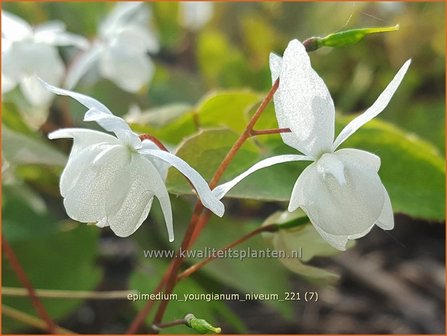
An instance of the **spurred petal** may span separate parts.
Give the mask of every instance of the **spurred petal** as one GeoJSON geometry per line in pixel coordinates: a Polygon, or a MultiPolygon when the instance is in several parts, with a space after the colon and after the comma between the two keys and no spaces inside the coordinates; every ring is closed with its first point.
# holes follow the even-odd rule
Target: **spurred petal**
{"type": "Polygon", "coordinates": [[[392,80],[370,108],[350,122],[341,132],[336,139],[333,145],[333,151],[351,135],[363,125],[375,117],[384,110],[390,101],[399,86],[405,75],[411,63],[411,59],[406,61],[392,80]]]}
{"type": "Polygon", "coordinates": [[[245,178],[251,174],[261,169],[274,165],[287,162],[298,161],[311,161],[312,159],[308,157],[301,155],[280,155],[265,159],[257,163],[248,169],[244,172],[233,179],[217,187],[213,190],[213,194],[219,199],[223,198],[229,191],[245,178]]]}
{"type": "Polygon", "coordinates": [[[112,115],[112,112],[104,105],[95,99],[85,95],[71,91],[56,87],[42,80],[43,85],[50,91],[56,94],[61,95],[67,96],[71,97],[89,109],[93,109],[104,114],[112,115]]]}
{"type": "Polygon", "coordinates": [[[378,172],[381,164],[381,160],[378,156],[367,151],[349,148],[341,149],[336,152],[337,156],[343,160],[350,160],[351,162],[360,164],[362,167],[373,170],[374,172],[378,172]]]}
{"type": "Polygon", "coordinates": [[[224,206],[213,194],[209,188],[207,183],[199,173],[190,166],[184,161],[178,157],[170,153],[161,150],[141,149],[138,151],[142,154],[145,154],[156,157],[168,163],[174,167],[187,177],[192,184],[196,190],[199,198],[204,206],[220,217],[222,217],[224,212],[224,206]]]}
{"type": "Polygon", "coordinates": [[[132,131],[127,123],[121,118],[98,110],[93,108],[87,111],[84,117],[84,121],[94,121],[96,122],[107,131],[114,132],[119,139],[124,143],[129,144],[134,148],[141,148],[141,142],[137,135],[132,131]]]}
{"type": "Polygon", "coordinates": [[[74,140],[70,155],[75,156],[82,150],[88,146],[96,144],[105,143],[113,145],[119,144],[117,138],[105,133],[93,130],[78,128],[66,128],[57,130],[48,134],[48,138],[51,139],[72,138],[74,140]]]}
{"type": "Polygon", "coordinates": [[[364,236],[370,232],[374,225],[371,226],[364,231],[358,234],[354,235],[333,235],[326,232],[320,228],[316,226],[315,227],[315,228],[322,238],[327,241],[330,245],[339,250],[344,251],[346,250],[346,245],[350,239],[351,240],[352,240],[360,238],[364,236]]]}
{"type": "Polygon", "coordinates": [[[48,84],[43,81],[41,81],[48,90],[57,94],[68,96],[73,98],[85,106],[89,108],[84,117],[84,121],[94,121],[101,125],[105,130],[114,132],[123,143],[129,144],[135,148],[139,148],[141,146],[141,142],[136,134],[132,132],[128,124],[123,119],[112,114],[112,112],[104,105],[98,101],[88,96],[71,91],[55,87],[48,84]]]}
{"type": "Polygon", "coordinates": [[[71,89],[76,86],[79,81],[88,71],[94,64],[98,59],[103,49],[103,47],[100,43],[96,43],[87,51],[83,53],[75,59],[73,65],[68,69],[68,73],[65,81],[64,88],[71,89]]]}
{"type": "Polygon", "coordinates": [[[371,228],[377,221],[382,211],[384,203],[383,185],[375,171],[364,167],[354,159],[340,156],[336,154],[324,154],[321,159],[307,167],[299,177],[294,187],[289,206],[289,212],[301,207],[306,212],[314,225],[330,235],[343,236],[350,236],[360,234],[371,228]],[[337,162],[343,165],[344,181],[336,176],[339,170],[337,162]]]}
{"type": "Polygon", "coordinates": [[[164,215],[170,241],[174,240],[172,213],[170,201],[164,182],[156,169],[149,160],[136,154],[133,154],[130,165],[124,169],[118,174],[116,182],[112,187],[106,203],[106,209],[108,222],[111,228],[118,236],[125,237],[135,232],[147,217],[151,207],[154,196],[158,198],[164,215]]]}
{"type": "MultiPolygon", "coordinates": [[[[281,135],[285,143],[310,157],[318,157],[321,153],[330,151],[334,137],[334,121],[335,111],[332,99],[324,82],[312,68],[309,57],[303,45],[297,40],[293,40],[289,44],[284,53],[280,75],[279,87],[275,99],[275,110],[278,123],[281,128],[289,127],[294,135],[285,133],[281,135]]],[[[274,59],[275,63],[273,72],[277,72],[278,59],[274,59]]]]}
{"type": "Polygon", "coordinates": [[[31,36],[32,32],[32,27],[25,21],[21,18],[8,12],[2,10],[1,17],[2,15],[1,21],[2,29],[1,27],[2,32],[2,36],[9,40],[14,41],[18,41],[30,36],[31,36]]]}
{"type": "Polygon", "coordinates": [[[72,218],[81,222],[100,222],[106,215],[106,207],[107,197],[111,194],[110,189],[121,182],[117,178],[118,174],[128,166],[130,157],[129,151],[125,146],[117,145],[98,144],[89,146],[70,159],[61,177],[60,184],[61,193],[64,198],[64,204],[68,215],[72,218]]]}
{"type": "Polygon", "coordinates": [[[388,193],[385,188],[383,188],[385,201],[384,199],[384,204],[382,212],[376,224],[378,226],[384,230],[390,230],[394,228],[394,216],[391,203],[388,193]]]}

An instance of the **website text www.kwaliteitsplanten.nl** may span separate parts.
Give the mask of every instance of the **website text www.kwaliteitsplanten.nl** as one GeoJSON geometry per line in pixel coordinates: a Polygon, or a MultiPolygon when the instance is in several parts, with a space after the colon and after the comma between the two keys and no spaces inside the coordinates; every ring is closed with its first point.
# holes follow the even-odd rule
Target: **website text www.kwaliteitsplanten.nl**
{"type": "Polygon", "coordinates": [[[302,259],[303,255],[302,247],[296,250],[285,251],[267,248],[265,249],[255,249],[248,247],[244,249],[231,249],[221,250],[214,248],[193,249],[189,250],[180,249],[179,251],[169,250],[161,249],[163,250],[144,250],[143,253],[145,258],[153,258],[170,259],[174,258],[177,251],[180,258],[197,259],[211,258],[222,259],[236,259],[240,260],[249,259],[302,259]]]}

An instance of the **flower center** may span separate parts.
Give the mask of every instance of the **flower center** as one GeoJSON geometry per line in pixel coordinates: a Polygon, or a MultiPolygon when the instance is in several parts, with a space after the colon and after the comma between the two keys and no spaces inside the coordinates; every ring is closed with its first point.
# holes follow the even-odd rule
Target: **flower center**
{"type": "Polygon", "coordinates": [[[329,179],[333,178],[337,181],[340,186],[344,185],[346,182],[344,167],[345,168],[344,164],[339,160],[335,154],[331,153],[325,153],[318,159],[316,163],[318,172],[322,175],[324,179],[329,179]]]}

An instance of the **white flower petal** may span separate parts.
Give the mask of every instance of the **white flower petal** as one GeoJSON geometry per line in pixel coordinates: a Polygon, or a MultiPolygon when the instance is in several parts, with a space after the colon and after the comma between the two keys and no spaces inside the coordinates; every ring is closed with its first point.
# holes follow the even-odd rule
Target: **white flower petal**
{"type": "Polygon", "coordinates": [[[113,145],[119,144],[117,138],[105,133],[93,130],[78,128],[66,128],[57,130],[48,134],[48,139],[53,139],[70,138],[74,139],[72,149],[70,155],[74,156],[82,150],[88,146],[101,143],[105,143],[113,145]]]}
{"type": "Polygon", "coordinates": [[[103,49],[102,45],[100,43],[96,43],[87,51],[75,58],[74,62],[68,70],[68,73],[65,80],[64,87],[68,89],[71,89],[75,87],[79,81],[97,61],[103,49]]]}
{"type": "Polygon", "coordinates": [[[65,24],[61,21],[55,21],[48,21],[42,24],[40,24],[34,27],[34,38],[37,35],[45,33],[55,33],[64,32],[66,28],[65,24]]]}
{"type": "Polygon", "coordinates": [[[48,104],[51,100],[53,96],[51,93],[43,88],[39,80],[34,76],[28,76],[23,78],[19,84],[21,90],[23,94],[30,103],[34,106],[42,106],[48,104]]]}
{"type": "Polygon", "coordinates": [[[338,157],[344,160],[349,160],[353,163],[357,163],[363,167],[373,170],[374,172],[378,172],[381,164],[381,160],[378,156],[367,151],[349,148],[344,148],[346,149],[341,149],[335,152],[338,157]]]}
{"type": "Polygon", "coordinates": [[[405,75],[411,63],[411,59],[406,61],[392,80],[370,108],[350,122],[341,132],[336,139],[333,145],[333,151],[351,135],[363,125],[375,117],[384,110],[390,101],[399,86],[405,75]]]}
{"type": "Polygon", "coordinates": [[[145,154],[156,157],[168,163],[174,167],[187,177],[196,190],[199,198],[204,206],[220,217],[222,217],[224,213],[224,206],[213,194],[209,188],[208,184],[199,173],[190,166],[184,161],[178,157],[170,153],[161,150],[141,149],[138,151],[142,154],[145,154]]]}
{"type": "Polygon", "coordinates": [[[120,176],[112,187],[106,205],[107,216],[109,225],[116,235],[126,237],[134,233],[148,216],[154,196],[158,198],[164,215],[170,241],[174,240],[172,213],[170,201],[164,182],[150,161],[136,154],[133,154],[131,163],[125,170],[121,171],[120,176]]]}
{"type": "Polygon", "coordinates": [[[75,34],[69,33],[65,31],[65,24],[60,21],[52,21],[39,25],[34,28],[34,42],[45,43],[55,46],[75,46],[82,49],[86,49],[89,47],[89,43],[87,39],[81,36],[75,34]]]}
{"type": "Polygon", "coordinates": [[[121,171],[128,167],[130,160],[130,152],[125,146],[119,145],[98,144],[89,146],[83,150],[76,156],[70,159],[61,177],[60,185],[61,193],[64,198],[64,204],[68,215],[75,220],[82,222],[100,222],[106,215],[106,202],[111,192],[112,187],[121,183],[117,178],[121,171]]]}
{"type": "Polygon", "coordinates": [[[73,46],[77,47],[81,49],[88,49],[90,45],[89,41],[85,38],[81,36],[71,33],[63,31],[65,29],[63,25],[58,27],[58,21],[51,26],[40,27],[40,29],[36,28],[34,35],[35,41],[39,43],[45,43],[54,46],[73,46]]]}
{"type": "Polygon", "coordinates": [[[21,18],[6,11],[2,10],[1,27],[2,32],[2,36],[9,40],[14,41],[18,41],[23,39],[32,35],[32,29],[30,25],[25,21],[21,18]]]}
{"type": "Polygon", "coordinates": [[[332,160],[321,161],[321,159],[307,167],[299,177],[293,189],[289,206],[289,211],[293,211],[300,206],[306,212],[314,225],[330,235],[343,236],[350,236],[362,233],[371,228],[377,221],[382,211],[384,203],[383,186],[377,173],[369,169],[365,169],[358,163],[344,157],[339,157],[335,154],[327,154],[323,156],[332,156],[332,160]],[[332,161],[338,160],[343,164],[345,181],[341,184],[331,172],[332,161]],[[318,165],[324,165],[323,169],[318,165]]]}
{"type": "Polygon", "coordinates": [[[333,235],[326,232],[320,228],[316,226],[314,226],[316,230],[321,236],[324,240],[328,242],[330,245],[339,250],[344,251],[346,250],[346,245],[350,239],[351,240],[361,238],[370,232],[374,225],[371,226],[364,231],[358,234],[354,235],[342,236],[344,235],[333,235]]]}
{"type": "Polygon", "coordinates": [[[43,85],[50,91],[56,94],[61,95],[67,96],[71,97],[89,109],[93,109],[104,114],[112,115],[112,112],[104,105],[95,99],[91,97],[82,94],[67,90],[59,88],[49,84],[42,80],[43,85]]]}
{"type": "Polygon", "coordinates": [[[107,131],[114,132],[116,135],[123,143],[131,145],[134,148],[141,148],[141,141],[138,136],[131,130],[129,125],[121,118],[113,115],[108,114],[93,108],[87,111],[84,117],[84,121],[94,121],[96,122],[107,131]]]}
{"type": "Polygon", "coordinates": [[[271,75],[272,83],[274,83],[279,77],[281,72],[282,66],[282,57],[279,56],[273,53],[270,53],[269,58],[269,63],[271,75]]]}
{"type": "MultiPolygon", "coordinates": [[[[170,168],[170,164],[156,157],[151,156],[153,157],[148,158],[154,165],[158,171],[163,180],[166,180],[169,168],[170,168]]],[[[153,142],[147,139],[146,139],[142,141],[142,149],[159,150],[161,149],[153,142]]]]}
{"type": "Polygon", "coordinates": [[[113,34],[131,21],[132,17],[136,15],[136,13],[144,11],[139,7],[144,3],[142,2],[125,1],[127,2],[117,2],[112,10],[106,18],[101,24],[99,30],[100,34],[103,38],[107,38],[111,34],[113,34]]]}
{"type": "Polygon", "coordinates": [[[123,90],[134,93],[137,92],[152,79],[155,69],[153,64],[149,57],[144,52],[132,50],[127,48],[123,48],[118,43],[117,45],[108,47],[101,55],[100,63],[99,63],[102,76],[112,81],[123,90]]]}
{"type": "Polygon", "coordinates": [[[213,5],[211,2],[201,1],[188,1],[186,2],[180,2],[179,5],[180,23],[185,27],[195,30],[199,29],[205,25],[211,18],[213,14],[213,5]]]}
{"type": "Polygon", "coordinates": [[[324,82],[312,68],[309,57],[303,45],[297,40],[292,40],[284,52],[279,85],[275,100],[275,110],[278,123],[281,128],[289,127],[293,134],[285,133],[281,135],[285,143],[309,156],[316,157],[331,150],[334,137],[334,126],[335,110],[331,96],[324,82]]]}
{"type": "Polygon", "coordinates": [[[1,90],[2,94],[6,93],[12,90],[17,86],[17,82],[13,79],[8,77],[2,72],[1,83],[1,90]]]}
{"type": "Polygon", "coordinates": [[[212,191],[215,196],[219,199],[223,198],[229,191],[245,178],[251,174],[261,169],[274,165],[287,162],[298,161],[311,161],[312,159],[308,157],[301,155],[280,155],[265,159],[257,163],[248,169],[244,172],[233,179],[232,180],[218,186],[212,191]]]}
{"type": "Polygon", "coordinates": [[[378,226],[384,230],[390,230],[394,228],[394,216],[390,199],[388,193],[384,187],[384,198],[385,198],[382,212],[376,224],[378,226]]]}

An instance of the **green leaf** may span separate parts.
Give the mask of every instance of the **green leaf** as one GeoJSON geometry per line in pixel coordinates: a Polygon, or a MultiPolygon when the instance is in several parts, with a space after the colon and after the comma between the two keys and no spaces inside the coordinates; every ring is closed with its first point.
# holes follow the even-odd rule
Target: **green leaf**
{"type": "Polygon", "coordinates": [[[5,126],[2,127],[2,144],[3,154],[8,162],[17,165],[26,165],[33,164],[52,165],[63,166],[66,162],[66,156],[62,153],[50,146],[40,140],[29,137],[11,130],[5,126]]]}
{"type": "Polygon", "coordinates": [[[226,91],[218,91],[207,94],[202,100],[196,110],[199,120],[200,126],[226,126],[231,129],[239,132],[243,131],[247,122],[247,113],[252,106],[259,101],[261,97],[259,94],[249,90],[230,90],[226,91]]]}
{"type": "MultiPolygon", "coordinates": [[[[201,131],[195,135],[188,138],[178,148],[176,155],[182,158],[201,173],[204,178],[208,180],[212,177],[215,171],[237,138],[237,134],[230,130],[226,129],[212,129],[201,131]]],[[[257,147],[250,143],[246,143],[241,149],[235,157],[232,164],[228,169],[224,176],[234,176],[238,174],[259,156],[259,151],[257,147]]],[[[170,169],[167,180],[168,191],[177,194],[192,193],[191,187],[183,175],[174,169],[170,169]]]]}
{"type": "Polygon", "coordinates": [[[13,241],[31,239],[52,234],[60,230],[57,220],[48,212],[46,205],[40,196],[25,185],[16,184],[14,185],[2,185],[2,232],[8,241],[13,241]]]}
{"type": "MultiPolygon", "coordinates": [[[[280,258],[281,263],[293,272],[298,274],[308,281],[322,285],[334,283],[338,279],[338,275],[319,268],[308,265],[306,264],[313,258],[319,256],[330,256],[338,254],[340,252],[328,244],[317,232],[311,223],[307,220],[307,224],[302,224],[295,227],[280,230],[276,232],[265,232],[262,234],[265,240],[277,251],[284,251],[288,257],[280,258]]],[[[297,211],[291,213],[287,211],[274,213],[265,220],[263,225],[278,224],[289,227],[291,223],[307,217],[302,210],[298,209],[297,211]]]]}
{"type": "MultiPolygon", "coordinates": [[[[83,226],[73,230],[45,237],[37,237],[32,240],[16,242],[11,245],[31,282],[34,288],[41,289],[80,290],[93,290],[100,279],[100,274],[95,265],[98,230],[83,226]]],[[[56,320],[64,317],[76,308],[82,301],[77,299],[42,299],[44,305],[51,317],[56,320]]],[[[37,315],[28,297],[12,297],[4,296],[2,303],[32,315],[37,315]]],[[[8,262],[3,255],[3,264],[2,285],[9,287],[23,287],[17,279],[8,262]]],[[[27,328],[18,322],[5,318],[3,318],[3,333],[9,333],[27,328]]]]}

